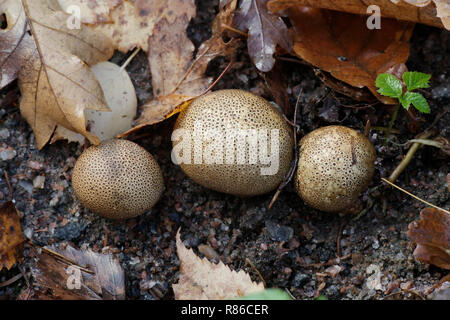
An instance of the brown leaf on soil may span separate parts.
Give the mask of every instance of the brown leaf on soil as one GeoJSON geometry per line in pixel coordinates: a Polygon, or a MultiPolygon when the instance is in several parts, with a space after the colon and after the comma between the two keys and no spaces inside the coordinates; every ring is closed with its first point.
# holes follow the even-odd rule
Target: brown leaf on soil
{"type": "Polygon", "coordinates": [[[158,22],[165,19],[171,25],[180,17],[186,16],[188,22],[196,13],[195,0],[123,0],[122,3],[113,9],[110,14],[112,23],[99,23],[93,26],[94,29],[102,32],[111,38],[118,50],[125,53],[132,49],[139,47],[148,53],[149,47],[149,38],[153,33],[154,29],[158,22]]]}
{"type": "Polygon", "coordinates": [[[205,259],[199,258],[192,250],[185,247],[180,237],[179,231],[176,238],[178,255],[181,264],[179,282],[173,285],[176,300],[219,300],[236,298],[253,293],[264,290],[262,282],[258,284],[252,281],[249,275],[242,270],[238,272],[232,270],[221,262],[214,264],[205,259]]]}
{"type": "Polygon", "coordinates": [[[414,251],[414,257],[418,260],[425,263],[432,264],[445,269],[450,269],[450,215],[438,209],[432,208],[425,208],[420,212],[421,219],[418,221],[414,221],[408,225],[408,235],[411,240],[418,245],[414,251]]]}
{"type": "Polygon", "coordinates": [[[237,27],[242,30],[248,31],[248,37],[247,44],[249,53],[256,67],[263,72],[267,72],[271,70],[275,64],[275,60],[274,56],[277,44],[290,53],[292,49],[292,38],[286,25],[280,17],[269,12],[266,5],[268,0],[243,0],[240,5],[239,11],[237,11],[234,21],[237,27]]]}
{"type": "Polygon", "coordinates": [[[186,16],[180,17],[172,23],[165,19],[158,22],[149,41],[150,48],[148,55],[152,78],[152,83],[154,99],[144,105],[143,110],[136,127],[121,135],[122,136],[132,133],[145,126],[154,124],[164,120],[177,113],[189,105],[191,100],[204,93],[212,82],[212,78],[204,76],[210,61],[219,56],[231,57],[236,48],[236,39],[225,43],[222,38],[222,23],[229,21],[237,0],[233,0],[221,10],[213,23],[213,36],[203,43],[198,50],[196,57],[193,60],[194,46],[187,36],[186,31],[188,20],[186,16]]]}
{"type": "Polygon", "coordinates": [[[78,250],[68,245],[65,249],[47,248],[37,249],[33,248],[32,254],[34,261],[31,271],[38,289],[35,293],[33,299],[51,299],[74,300],[125,300],[124,272],[118,261],[110,254],[102,254],[96,253],[90,250],[78,250]]]}
{"type": "Polygon", "coordinates": [[[369,2],[358,0],[338,0],[334,1],[324,0],[270,0],[268,3],[268,9],[276,13],[289,7],[295,7],[306,6],[316,8],[327,9],[356,14],[372,15],[372,11],[367,12],[369,5],[377,5],[380,9],[380,13],[382,17],[408,21],[426,24],[437,27],[450,29],[450,10],[447,0],[433,0],[434,4],[429,0],[420,1],[416,0],[405,1],[399,0],[395,1],[391,0],[372,0],[369,2]]]}
{"type": "Polygon", "coordinates": [[[4,268],[9,269],[13,267],[17,261],[22,255],[20,248],[24,241],[20,221],[17,210],[12,201],[8,201],[0,206],[0,271],[4,268]]]}
{"type": "Polygon", "coordinates": [[[106,37],[82,25],[80,29],[70,29],[67,25],[68,15],[60,10],[56,0],[7,0],[0,3],[0,14],[5,14],[7,19],[7,28],[0,30],[0,65],[2,76],[2,85],[11,81],[15,76],[19,76],[19,85],[22,95],[20,106],[21,113],[30,125],[34,131],[39,149],[43,148],[53,133],[56,126],[61,125],[71,130],[82,134],[96,145],[100,142],[98,138],[86,130],[84,111],[87,109],[109,111],[101,88],[88,66],[109,59],[113,53],[112,45],[106,37]]]}
{"type": "Polygon", "coordinates": [[[407,70],[404,64],[409,56],[409,41],[414,27],[412,23],[386,19],[382,19],[383,28],[379,30],[371,30],[366,27],[366,20],[363,16],[328,10],[305,7],[289,8],[288,15],[295,31],[294,42],[294,52],[301,58],[323,70],[328,72],[336,78],[358,88],[366,87],[382,102],[388,104],[398,103],[393,99],[380,95],[375,86],[375,81],[378,74],[386,72],[391,73],[401,78],[402,73],[407,70]]]}

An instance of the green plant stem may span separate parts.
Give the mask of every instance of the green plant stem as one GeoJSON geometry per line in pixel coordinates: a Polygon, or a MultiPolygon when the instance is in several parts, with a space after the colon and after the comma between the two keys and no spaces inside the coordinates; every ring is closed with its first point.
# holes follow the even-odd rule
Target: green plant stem
{"type": "Polygon", "coordinates": [[[390,122],[388,128],[385,139],[384,144],[386,145],[388,139],[389,139],[393,125],[397,117],[400,106],[400,105],[401,104],[397,105],[390,122]]]}

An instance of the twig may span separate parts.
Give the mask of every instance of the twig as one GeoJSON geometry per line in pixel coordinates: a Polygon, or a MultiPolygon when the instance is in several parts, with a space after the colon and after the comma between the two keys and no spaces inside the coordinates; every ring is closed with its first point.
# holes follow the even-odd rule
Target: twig
{"type": "Polygon", "coordinates": [[[238,34],[244,37],[248,37],[248,34],[237,29],[226,24],[221,24],[222,28],[223,28],[238,34]]]}
{"type": "MultiPolygon", "coordinates": [[[[421,145],[420,143],[414,143],[410,148],[409,150],[403,159],[389,177],[388,180],[391,182],[395,182],[396,180],[399,176],[409,164],[411,161],[414,155],[417,151],[421,145]]],[[[432,131],[428,131],[430,132],[425,132],[417,137],[420,139],[426,139],[430,136],[432,135],[432,131]]]]}
{"type": "Polygon", "coordinates": [[[436,141],[427,139],[413,139],[408,142],[415,143],[419,143],[425,145],[431,146],[442,149],[443,147],[444,146],[440,143],[436,141]]]}
{"type": "Polygon", "coordinates": [[[0,284],[0,288],[8,286],[15,282],[21,278],[22,278],[23,275],[24,274],[20,273],[7,280],[1,283],[0,284]]]}
{"type": "Polygon", "coordinates": [[[443,211],[447,213],[448,214],[450,214],[450,211],[448,211],[435,205],[424,200],[405,190],[391,182],[387,179],[383,178],[380,179],[385,182],[403,192],[407,194],[415,199],[424,203],[432,207],[443,211]]]}
{"type": "Polygon", "coordinates": [[[369,137],[369,136],[371,128],[371,124],[369,118],[366,123],[365,130],[364,136],[365,135],[368,139],[369,137]]]}
{"type": "Polygon", "coordinates": [[[341,257],[341,244],[340,244],[342,236],[342,232],[345,225],[345,221],[346,220],[342,219],[339,229],[337,239],[337,257],[341,257]]]}
{"type": "Polygon", "coordinates": [[[246,262],[256,273],[262,282],[264,286],[265,289],[266,287],[266,283],[264,279],[259,271],[255,266],[250,260],[251,259],[246,258],[246,262]]]}
{"type": "Polygon", "coordinates": [[[271,209],[278,198],[282,190],[283,189],[287,186],[292,179],[293,176],[296,170],[298,163],[298,154],[297,131],[297,127],[296,123],[298,107],[301,95],[302,95],[303,88],[302,88],[297,98],[296,105],[295,105],[293,125],[294,143],[294,159],[291,164],[291,166],[289,170],[284,178],[284,180],[279,186],[277,190],[271,200],[268,206],[268,210],[270,210],[271,209]]]}
{"type": "Polygon", "coordinates": [[[200,95],[203,95],[209,92],[221,79],[232,66],[234,64],[235,60],[231,60],[230,62],[224,70],[219,76],[205,91],[205,92],[200,95]]]}
{"type": "Polygon", "coordinates": [[[9,177],[7,172],[5,172],[5,179],[9,190],[10,196],[10,201],[13,201],[13,191],[12,187],[10,183],[9,177]]]}

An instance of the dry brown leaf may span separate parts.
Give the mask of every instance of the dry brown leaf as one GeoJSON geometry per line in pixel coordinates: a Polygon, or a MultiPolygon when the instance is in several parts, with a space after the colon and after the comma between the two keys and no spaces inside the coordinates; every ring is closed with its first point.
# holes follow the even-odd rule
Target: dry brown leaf
{"type": "Polygon", "coordinates": [[[31,269],[32,274],[38,289],[33,298],[37,299],[89,300],[125,300],[125,294],[124,272],[118,261],[110,254],[102,254],[96,253],[90,250],[78,250],[68,245],[65,249],[48,248],[38,249],[33,249],[33,253],[34,263],[31,269]]]}
{"type": "Polygon", "coordinates": [[[8,201],[0,206],[0,271],[4,268],[9,269],[13,267],[17,261],[22,255],[22,252],[18,248],[24,243],[24,238],[22,232],[19,215],[12,201],[8,201]]]}
{"type": "Polygon", "coordinates": [[[414,251],[414,257],[418,260],[425,263],[432,264],[445,269],[450,269],[450,215],[441,210],[433,208],[425,208],[420,212],[421,220],[410,223],[408,229],[408,235],[411,240],[418,245],[414,251]]]}
{"type": "Polygon", "coordinates": [[[173,285],[176,300],[214,300],[231,299],[236,298],[253,293],[264,290],[262,282],[258,284],[252,281],[249,275],[242,270],[238,272],[232,270],[221,262],[214,264],[205,259],[199,258],[192,250],[185,247],[180,237],[180,232],[178,232],[176,238],[178,256],[181,264],[179,282],[173,285]]]}
{"type": "Polygon", "coordinates": [[[155,25],[161,20],[166,19],[169,24],[173,24],[178,17],[186,16],[188,21],[195,16],[196,11],[195,0],[123,0],[123,2],[109,13],[113,23],[99,23],[93,26],[94,29],[102,32],[111,38],[118,50],[125,53],[134,48],[138,47],[147,52],[149,48],[148,45],[148,38],[152,35],[155,25]]]}
{"type": "Polygon", "coordinates": [[[111,11],[120,4],[121,4],[123,0],[58,0],[61,7],[64,11],[69,12],[75,8],[79,9],[80,17],[80,21],[84,23],[94,24],[100,22],[104,23],[108,22],[112,22],[111,15],[111,11]]]}
{"type": "Polygon", "coordinates": [[[203,43],[198,50],[196,57],[193,59],[194,46],[187,36],[186,31],[188,21],[186,16],[180,17],[172,24],[164,18],[157,24],[149,41],[150,47],[148,55],[152,78],[152,83],[154,99],[144,105],[143,110],[136,127],[122,135],[126,135],[148,125],[154,124],[164,120],[177,113],[185,107],[196,97],[204,93],[212,82],[212,78],[204,76],[209,62],[218,56],[225,56],[230,58],[236,48],[236,39],[226,43],[222,40],[222,24],[231,21],[231,16],[236,6],[236,0],[232,0],[221,10],[213,23],[213,34],[211,38],[203,43]]]}
{"type": "Polygon", "coordinates": [[[334,1],[326,0],[270,0],[268,4],[269,11],[277,12],[283,10],[289,7],[294,7],[305,6],[339,11],[357,14],[368,14],[367,9],[369,5],[376,5],[380,7],[380,14],[384,17],[421,23],[437,27],[449,29],[450,19],[450,8],[447,0],[434,0],[434,6],[430,0],[418,1],[412,0],[408,1],[378,0],[372,0],[369,2],[358,0],[338,0],[334,1]]]}
{"type": "Polygon", "coordinates": [[[329,10],[304,7],[288,9],[288,15],[295,31],[294,42],[294,52],[301,58],[323,70],[328,72],[336,78],[358,88],[367,87],[382,103],[393,104],[397,102],[393,99],[380,95],[375,86],[375,80],[378,74],[388,72],[400,77],[403,72],[407,70],[404,64],[409,56],[409,41],[414,26],[410,23],[386,19],[382,20],[383,28],[379,30],[369,30],[366,26],[366,22],[363,16],[329,10]]]}
{"type": "Polygon", "coordinates": [[[56,0],[7,0],[0,3],[0,14],[5,12],[7,19],[7,28],[0,30],[0,40],[1,46],[0,65],[2,73],[2,84],[10,81],[17,74],[19,78],[19,85],[22,95],[20,106],[21,113],[30,125],[35,133],[37,143],[39,150],[48,142],[57,124],[82,134],[96,145],[100,142],[98,138],[86,130],[84,110],[88,109],[108,111],[103,92],[95,77],[88,66],[109,59],[113,53],[112,44],[106,37],[83,26],[79,29],[69,29],[67,25],[68,15],[61,11],[56,0]],[[3,82],[5,75],[8,80],[3,82]]]}
{"type": "Polygon", "coordinates": [[[239,29],[248,31],[248,37],[247,44],[249,53],[256,67],[263,72],[267,72],[271,70],[275,64],[275,60],[274,56],[277,44],[290,53],[292,46],[292,39],[287,27],[280,17],[269,12],[266,6],[268,0],[242,0],[239,11],[237,11],[234,22],[239,29]]]}

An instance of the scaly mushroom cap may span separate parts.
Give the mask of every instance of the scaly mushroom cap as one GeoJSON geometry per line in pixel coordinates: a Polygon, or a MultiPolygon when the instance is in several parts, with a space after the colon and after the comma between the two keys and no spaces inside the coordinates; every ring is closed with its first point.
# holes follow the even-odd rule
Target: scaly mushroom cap
{"type": "Polygon", "coordinates": [[[113,219],[125,219],[137,216],[149,210],[159,199],[164,189],[164,183],[161,170],[155,159],[143,148],[133,142],[125,140],[109,140],[98,146],[93,146],[84,151],[77,161],[73,170],[72,181],[75,194],[80,201],[89,209],[102,216],[113,219]]]}
{"type": "Polygon", "coordinates": [[[192,143],[192,153],[190,163],[180,163],[182,170],[193,180],[203,186],[217,191],[240,196],[252,196],[266,193],[277,187],[282,181],[290,166],[293,155],[293,143],[292,130],[283,118],[280,112],[266,100],[249,92],[241,90],[219,90],[195,99],[187,109],[183,110],[179,116],[174,129],[184,129],[194,138],[194,125],[201,123],[203,133],[210,132],[208,136],[210,140],[201,144],[192,143]],[[243,130],[249,132],[248,129],[256,129],[260,132],[267,132],[267,141],[265,145],[268,150],[267,155],[276,153],[271,141],[272,137],[277,137],[274,130],[278,130],[278,140],[279,150],[277,159],[279,164],[269,174],[271,164],[261,162],[261,147],[265,144],[258,139],[257,149],[251,149],[248,144],[240,143],[238,138],[233,142],[226,142],[225,136],[236,130],[243,130]],[[223,151],[222,164],[216,162],[212,163],[204,157],[199,161],[195,162],[195,154],[216,156],[221,150],[223,151]],[[249,161],[250,157],[258,157],[256,163],[249,161]],[[234,162],[227,160],[228,154],[232,154],[234,162]],[[245,163],[238,161],[239,157],[245,159],[245,163]],[[269,171],[262,174],[262,168],[266,168],[269,171]]]}
{"type": "Polygon", "coordinates": [[[313,131],[304,137],[300,142],[300,146],[298,167],[295,177],[295,187],[297,192],[303,200],[316,209],[328,212],[336,212],[350,207],[362,191],[364,191],[370,183],[374,172],[374,162],[376,158],[375,149],[369,140],[362,134],[352,129],[341,126],[326,126],[313,131]]]}

